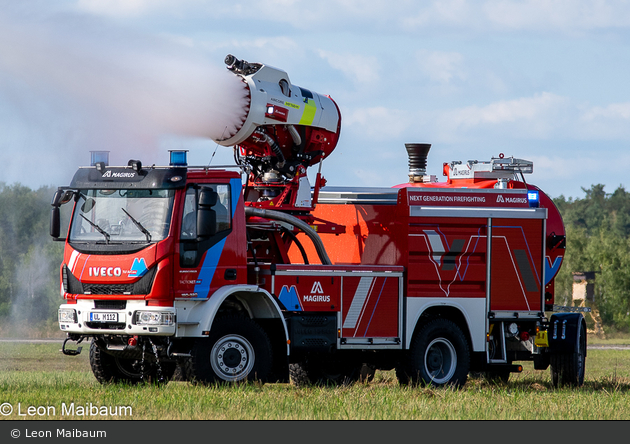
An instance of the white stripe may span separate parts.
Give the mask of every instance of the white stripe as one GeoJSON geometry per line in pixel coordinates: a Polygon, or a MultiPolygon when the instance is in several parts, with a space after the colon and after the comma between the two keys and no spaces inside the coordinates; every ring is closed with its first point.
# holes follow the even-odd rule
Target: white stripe
{"type": "Polygon", "coordinates": [[[371,286],[374,277],[362,277],[359,283],[345,320],[342,328],[355,328],[371,286]]]}
{"type": "Polygon", "coordinates": [[[74,268],[77,259],[80,254],[78,251],[74,250],[73,250],[68,266],[71,272],[74,272],[74,268]]]}

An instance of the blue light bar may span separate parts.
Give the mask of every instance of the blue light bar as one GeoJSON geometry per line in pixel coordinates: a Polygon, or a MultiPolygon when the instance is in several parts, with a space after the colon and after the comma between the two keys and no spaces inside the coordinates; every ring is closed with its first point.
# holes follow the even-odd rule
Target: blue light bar
{"type": "Polygon", "coordinates": [[[90,151],[91,155],[91,164],[92,166],[97,165],[95,164],[99,162],[103,162],[106,164],[104,165],[109,165],[109,151],[90,151]]]}
{"type": "Polygon", "coordinates": [[[170,166],[187,166],[187,154],[188,150],[169,150],[170,156],[170,166]]]}
{"type": "Polygon", "coordinates": [[[539,192],[535,190],[528,190],[527,194],[528,198],[529,206],[535,208],[539,207],[539,202],[540,204],[539,197],[539,192]]]}

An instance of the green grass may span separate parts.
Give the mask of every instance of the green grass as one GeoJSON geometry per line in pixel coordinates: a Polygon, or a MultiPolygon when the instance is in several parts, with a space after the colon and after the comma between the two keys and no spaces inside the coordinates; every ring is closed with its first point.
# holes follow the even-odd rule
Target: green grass
{"type": "Polygon", "coordinates": [[[377,372],[375,379],[371,384],[356,384],[349,387],[297,388],[288,384],[246,384],[227,387],[212,387],[196,386],[186,382],[172,382],[163,387],[114,385],[104,386],[97,383],[90,370],[87,349],[77,357],[64,356],[60,352],[61,341],[57,344],[0,343],[0,403],[10,403],[14,411],[2,419],[98,419],[191,420],[468,420],[626,420],[630,418],[630,350],[588,350],[585,385],[578,389],[552,387],[548,371],[535,371],[530,363],[525,363],[523,374],[513,374],[507,384],[492,384],[482,379],[471,378],[462,390],[401,387],[392,372],[377,372]],[[132,416],[89,416],[89,406],[113,408],[120,406],[131,407],[132,416]],[[44,415],[28,416],[28,406],[41,407],[47,410],[44,415]],[[74,403],[75,415],[62,415],[62,406],[74,403]],[[88,415],[80,415],[78,407],[87,405],[88,415]],[[23,415],[18,417],[18,406],[23,415]]]}

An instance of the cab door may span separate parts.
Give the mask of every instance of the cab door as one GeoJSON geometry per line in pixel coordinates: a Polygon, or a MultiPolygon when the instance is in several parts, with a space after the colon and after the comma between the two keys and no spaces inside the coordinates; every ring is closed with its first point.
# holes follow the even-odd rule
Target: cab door
{"type": "Polygon", "coordinates": [[[241,193],[241,181],[236,179],[218,182],[189,184],[185,191],[178,238],[178,258],[175,265],[175,297],[179,299],[207,299],[221,286],[246,283],[246,244],[244,232],[244,214],[241,193]]]}

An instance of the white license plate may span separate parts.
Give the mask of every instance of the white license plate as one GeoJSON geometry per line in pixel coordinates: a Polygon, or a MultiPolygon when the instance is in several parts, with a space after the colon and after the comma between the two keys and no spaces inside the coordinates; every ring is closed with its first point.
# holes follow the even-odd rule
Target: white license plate
{"type": "Polygon", "coordinates": [[[90,312],[90,321],[95,322],[118,322],[118,313],[106,312],[90,312]]]}

